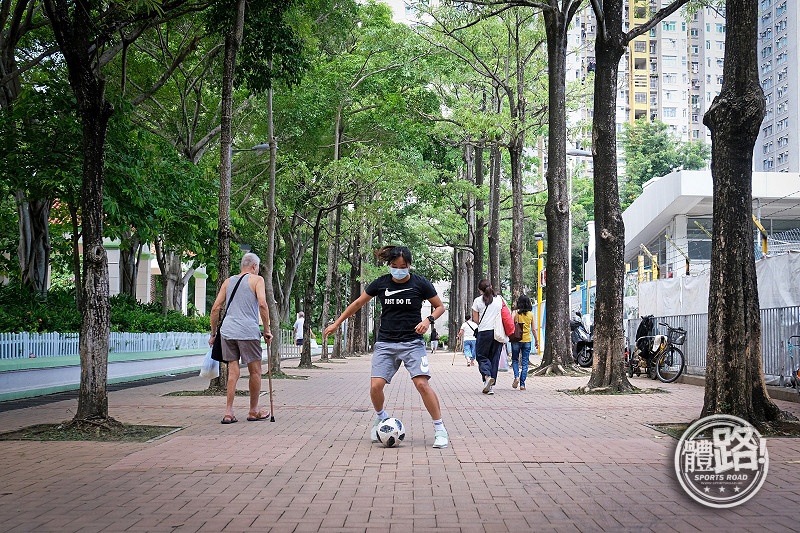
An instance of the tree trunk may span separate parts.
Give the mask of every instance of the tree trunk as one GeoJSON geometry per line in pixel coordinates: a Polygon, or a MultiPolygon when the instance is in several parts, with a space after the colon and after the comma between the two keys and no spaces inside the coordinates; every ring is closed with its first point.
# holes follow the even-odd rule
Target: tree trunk
{"type": "Polygon", "coordinates": [[[727,0],[726,5],[727,18],[726,49],[722,89],[705,115],[704,123],[712,133],[712,171],[714,183],[712,253],[708,312],[713,321],[709,321],[704,405],[701,415],[726,414],[742,418],[759,427],[782,418],[780,410],[769,397],[763,377],[760,316],[751,219],[753,150],[765,112],[764,94],[759,83],[757,48],[758,6],[756,2],[744,0],[727,0]]]}
{"type": "Polygon", "coordinates": [[[522,266],[524,247],[524,233],[523,229],[524,223],[524,205],[522,179],[523,140],[521,132],[511,140],[508,149],[510,158],[512,193],[512,233],[509,247],[510,253],[511,279],[511,301],[511,306],[523,292],[523,270],[522,266]]]}
{"type": "MultiPolygon", "coordinates": [[[[275,235],[277,230],[276,185],[277,143],[274,132],[273,97],[273,88],[271,87],[267,90],[268,132],[270,150],[268,202],[268,241],[263,268],[264,272],[267,302],[271,319],[269,325],[264,324],[264,328],[269,327],[274,339],[280,339],[280,321],[272,282],[275,256],[275,235]]],[[[270,356],[269,365],[274,372],[281,372],[280,355],[280,343],[276,342],[270,346],[269,352],[270,356]]],[[[272,65],[270,59],[270,70],[272,65]]]]}
{"type": "MultiPolygon", "coordinates": [[[[334,255],[335,261],[333,267],[333,283],[336,302],[335,317],[340,316],[343,310],[343,302],[341,277],[338,268],[338,259],[340,254],[341,222],[342,211],[341,207],[337,207],[335,219],[334,238],[334,255]]],[[[332,358],[344,358],[342,351],[342,340],[343,334],[341,326],[335,334],[332,358]]]]}
{"type": "Polygon", "coordinates": [[[127,232],[122,239],[122,245],[120,249],[120,255],[121,293],[136,298],[137,280],[140,256],[143,245],[137,232],[127,232]]]}
{"type": "Polygon", "coordinates": [[[490,152],[490,171],[488,236],[489,248],[489,279],[493,287],[498,293],[501,291],[500,282],[500,250],[499,241],[500,205],[501,152],[497,143],[493,143],[490,152]]]}
{"type": "MultiPolygon", "coordinates": [[[[475,223],[473,247],[474,268],[473,275],[474,273],[471,293],[475,292],[480,281],[487,277],[485,270],[484,263],[485,220],[484,213],[485,206],[482,193],[479,193],[475,201],[475,223]]],[[[474,180],[476,187],[480,190],[483,186],[484,182],[483,145],[476,145],[474,155],[474,180]]]]}
{"type": "Polygon", "coordinates": [[[315,301],[315,295],[316,281],[318,269],[319,247],[321,224],[324,212],[321,208],[317,214],[313,229],[312,244],[312,254],[311,271],[306,286],[303,302],[305,317],[303,328],[303,342],[299,367],[312,368],[311,343],[311,329],[313,312],[315,301]]]}
{"type": "Polygon", "coordinates": [[[618,191],[616,143],[616,115],[617,73],[619,61],[630,41],[684,5],[688,0],[675,0],[655,13],[648,23],[638,26],[627,33],[623,32],[623,0],[607,0],[603,3],[592,4],[594,8],[600,7],[602,12],[595,10],[598,26],[595,49],[596,61],[594,100],[593,144],[597,282],[593,370],[587,388],[602,388],[609,392],[620,392],[635,389],[628,380],[624,366],[624,335],[620,325],[623,319],[624,258],[625,234],[618,191]]]}
{"type": "Polygon", "coordinates": [[[48,270],[50,258],[49,220],[50,206],[51,202],[49,198],[30,200],[24,190],[16,190],[15,195],[17,209],[19,230],[18,257],[22,284],[28,286],[40,295],[44,295],[47,291],[49,283],[48,278],[48,270]]]}
{"type": "MultiPolygon", "coordinates": [[[[335,249],[333,239],[329,239],[327,245],[327,265],[324,292],[323,293],[323,301],[321,313],[321,322],[320,327],[323,332],[328,325],[330,315],[331,293],[333,289],[333,276],[336,264],[335,249]]],[[[328,224],[329,234],[333,235],[335,224],[335,214],[333,210],[328,214],[328,224]]],[[[325,361],[329,359],[327,339],[323,339],[322,347],[321,360],[325,361]]]]}
{"type": "Polygon", "coordinates": [[[540,369],[558,373],[572,364],[569,324],[569,291],[570,285],[568,264],[569,220],[570,209],[567,186],[566,165],[566,75],[567,30],[577,7],[574,3],[568,5],[564,13],[556,7],[543,10],[547,40],[548,64],[548,120],[549,128],[547,182],[548,197],[545,207],[547,226],[547,309],[545,322],[546,342],[540,369]]]}
{"type": "MultiPolygon", "coordinates": [[[[361,233],[360,229],[355,229],[351,252],[350,291],[350,301],[353,301],[359,297],[361,293],[360,279],[361,275],[361,233]]],[[[348,330],[347,349],[348,353],[358,353],[363,343],[364,332],[361,326],[365,309],[362,307],[348,319],[348,330]]]]}
{"type": "Polygon", "coordinates": [[[449,307],[450,311],[448,314],[448,339],[454,339],[460,325],[460,304],[462,289],[461,285],[462,271],[460,261],[460,254],[458,246],[454,246],[452,251],[451,280],[451,287],[449,295],[449,307]]]}
{"type": "MultiPolygon", "coordinates": [[[[220,179],[218,220],[217,287],[218,293],[221,286],[230,276],[230,242],[231,238],[230,215],[231,168],[232,160],[232,142],[233,84],[237,52],[242,40],[244,23],[245,0],[237,0],[236,7],[236,16],[230,32],[225,38],[223,66],[220,143],[220,179]]],[[[209,388],[225,390],[227,386],[227,365],[220,364],[220,377],[211,380],[209,388]]]]}
{"type": "Polygon", "coordinates": [[[593,368],[588,385],[590,389],[607,387],[609,391],[627,391],[635,389],[628,380],[624,366],[624,339],[621,327],[623,316],[624,259],[625,233],[618,191],[616,142],[616,104],[618,64],[626,46],[622,32],[622,0],[613,0],[604,4],[604,16],[608,30],[606,35],[598,30],[596,44],[596,64],[594,96],[593,146],[597,273],[597,290],[595,308],[595,334],[593,368]]]}
{"type": "Polygon", "coordinates": [[[66,62],[70,85],[75,97],[83,131],[82,206],[82,227],[84,283],[80,341],[81,380],[77,410],[73,420],[76,424],[86,420],[96,420],[105,423],[114,423],[108,416],[107,374],[110,327],[109,282],[106,250],[103,246],[103,222],[104,150],[108,123],[114,108],[105,98],[105,85],[92,69],[89,32],[93,26],[88,10],[76,9],[72,11],[74,19],[70,18],[69,3],[65,0],[45,0],[44,5],[56,39],[66,62]]]}

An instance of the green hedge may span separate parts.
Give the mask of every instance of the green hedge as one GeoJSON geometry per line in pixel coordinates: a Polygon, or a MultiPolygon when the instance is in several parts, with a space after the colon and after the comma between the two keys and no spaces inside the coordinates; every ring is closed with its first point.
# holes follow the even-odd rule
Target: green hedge
{"type": "MultiPolygon", "coordinates": [[[[74,289],[53,289],[44,297],[39,297],[28,289],[15,284],[0,286],[0,332],[76,332],[80,330],[81,317],[75,305],[74,289]]],[[[210,332],[210,316],[186,316],[178,311],[170,311],[167,315],[163,315],[159,304],[144,304],[127,295],[118,295],[111,298],[111,330],[116,331],[153,333],[173,331],[188,332],[210,332]]]]}

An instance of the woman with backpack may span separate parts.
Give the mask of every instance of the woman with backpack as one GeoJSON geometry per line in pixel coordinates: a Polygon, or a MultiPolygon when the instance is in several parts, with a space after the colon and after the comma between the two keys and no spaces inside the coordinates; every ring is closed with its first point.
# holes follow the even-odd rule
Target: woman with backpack
{"type": "Polygon", "coordinates": [[[461,337],[463,341],[463,352],[468,366],[474,366],[476,354],[475,348],[476,344],[476,336],[478,324],[473,321],[471,316],[467,315],[458,333],[458,337],[461,337]]]}

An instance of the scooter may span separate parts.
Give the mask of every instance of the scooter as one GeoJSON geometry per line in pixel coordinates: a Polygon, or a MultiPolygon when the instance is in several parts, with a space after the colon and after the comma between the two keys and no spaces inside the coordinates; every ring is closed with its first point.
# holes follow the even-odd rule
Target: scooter
{"type": "Polygon", "coordinates": [[[576,318],[571,318],[570,323],[572,351],[574,361],[580,366],[586,368],[592,366],[593,356],[593,327],[588,326],[588,315],[586,315],[586,323],[582,320],[580,312],[575,311],[576,318]]]}

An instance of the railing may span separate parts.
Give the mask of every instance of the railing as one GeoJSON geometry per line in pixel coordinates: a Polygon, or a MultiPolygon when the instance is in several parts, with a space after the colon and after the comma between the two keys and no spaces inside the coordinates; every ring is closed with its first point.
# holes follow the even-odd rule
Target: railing
{"type": "MultiPolygon", "coordinates": [[[[35,333],[23,332],[21,333],[0,333],[0,360],[68,356],[79,355],[79,333],[35,333]]],[[[168,332],[164,333],[141,333],[111,332],[109,339],[109,353],[146,352],[166,351],[190,349],[208,350],[209,333],[168,332]]],[[[279,339],[281,359],[300,358],[302,346],[295,345],[292,330],[281,330],[279,339]]],[[[312,355],[319,355],[321,349],[312,338],[312,355]]]]}
{"type": "MultiPolygon", "coordinates": [[[[765,309],[760,310],[762,333],[761,343],[764,373],[768,378],[780,375],[783,367],[785,374],[790,372],[787,342],[790,336],[800,334],[800,306],[765,309]]],[[[705,375],[708,326],[708,314],[703,314],[657,317],[657,321],[667,323],[674,327],[682,327],[687,331],[685,344],[681,347],[686,359],[686,374],[705,375]]],[[[635,344],[636,332],[641,319],[629,319],[626,333],[629,346],[635,344]]],[[[659,330],[665,329],[659,325],[659,330]]]]}
{"type": "MultiPolygon", "coordinates": [[[[79,333],[33,333],[23,332],[21,333],[0,333],[0,360],[39,357],[73,356],[79,354],[79,333]]],[[[109,339],[109,353],[164,351],[190,349],[207,349],[209,333],[170,332],[160,333],[141,333],[111,332],[109,339]]]]}

